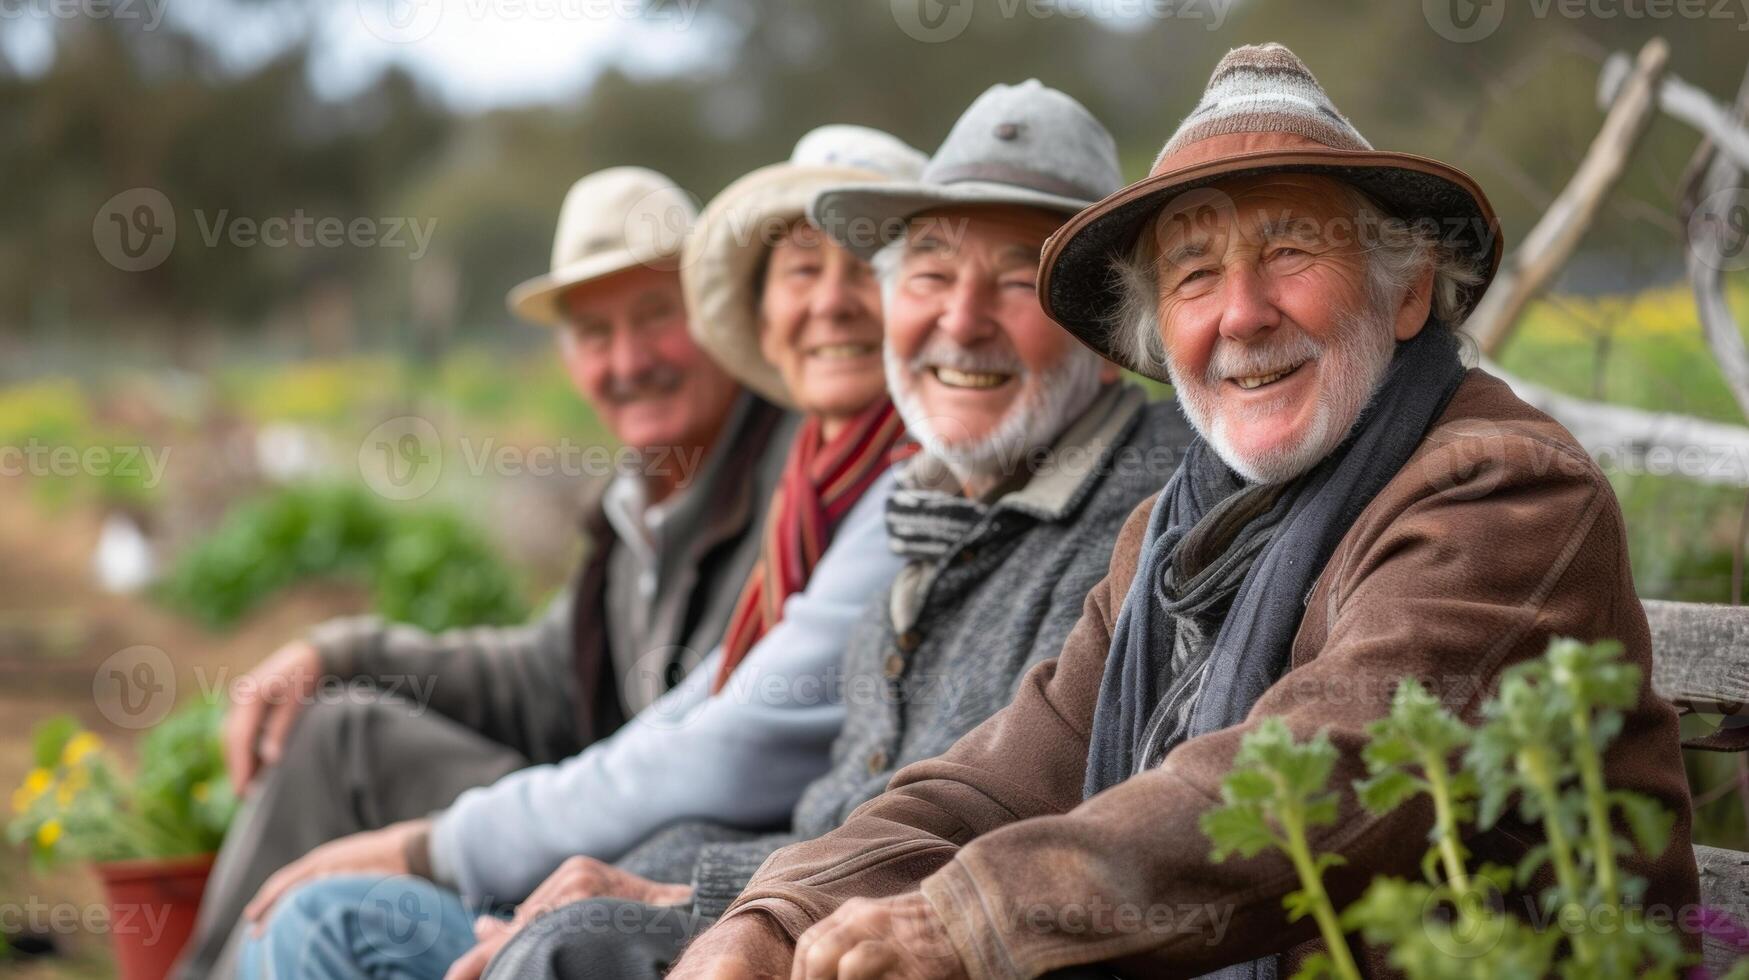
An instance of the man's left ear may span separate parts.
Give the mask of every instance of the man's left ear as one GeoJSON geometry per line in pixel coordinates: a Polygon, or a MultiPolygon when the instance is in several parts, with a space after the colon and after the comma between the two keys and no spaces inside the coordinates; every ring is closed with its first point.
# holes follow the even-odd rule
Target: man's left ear
{"type": "Polygon", "coordinates": [[[1405,293],[1395,319],[1394,336],[1398,342],[1406,341],[1417,335],[1425,326],[1431,307],[1431,293],[1433,286],[1434,272],[1431,263],[1405,293]]]}

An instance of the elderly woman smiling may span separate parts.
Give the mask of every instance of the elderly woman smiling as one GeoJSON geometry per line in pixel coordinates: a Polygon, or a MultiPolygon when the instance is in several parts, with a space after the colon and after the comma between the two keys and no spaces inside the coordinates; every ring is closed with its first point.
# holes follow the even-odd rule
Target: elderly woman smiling
{"type": "Polygon", "coordinates": [[[699,343],[733,374],[768,399],[799,409],[804,417],[768,518],[763,552],[731,618],[712,690],[720,691],[757,640],[781,618],[783,600],[800,588],[831,542],[834,528],[894,459],[905,429],[887,393],[882,360],[883,330],[880,288],[868,263],[826,237],[803,217],[807,202],[817,189],[848,180],[914,174],[922,168],[923,155],[883,133],[852,126],[827,126],[801,139],[790,161],[753,172],[728,187],[706,208],[685,250],[683,280],[699,343]]]}

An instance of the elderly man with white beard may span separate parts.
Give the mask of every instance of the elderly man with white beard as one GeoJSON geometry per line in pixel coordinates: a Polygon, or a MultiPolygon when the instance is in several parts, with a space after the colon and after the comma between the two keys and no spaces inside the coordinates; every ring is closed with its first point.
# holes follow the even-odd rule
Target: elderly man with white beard
{"type": "Polygon", "coordinates": [[[688,905],[659,907],[606,896],[563,906],[535,920],[490,963],[486,977],[660,977],[685,941],[711,923],[777,848],[825,833],[882,790],[900,766],[935,755],[1010,700],[1026,669],[1059,650],[1089,591],[1103,571],[1122,518],[1171,471],[1191,432],[1172,404],[1148,405],[1140,388],[1117,381],[1117,367],[1088,351],[1044,315],[1033,287],[1040,247],[1065,218],[1120,184],[1114,142],[1099,123],[1068,95],[1029,83],[991,88],[966,111],[916,184],[835,186],[814,198],[813,222],[837,241],[874,261],[883,288],[888,386],[909,430],[925,449],[902,469],[887,515],[890,544],[907,562],[848,642],[845,663],[846,726],[834,746],[832,770],[808,787],[784,832],[757,836],[719,825],[690,824],[657,835],[624,862],[646,877],[691,885],[688,905]]]}
{"type": "MultiPolygon", "coordinates": [[[[1380,874],[1416,880],[1435,817],[1425,798],[1382,817],[1365,811],[1348,787],[1367,774],[1361,750],[1402,678],[1415,678],[1470,723],[1505,669],[1541,655],[1552,636],[1619,640],[1642,682],[1603,763],[1608,788],[1652,798],[1675,819],[1663,853],[1622,855],[1628,873],[1645,880],[1641,911],[1691,909],[1699,898],[1675,712],[1651,692],[1648,624],[1632,583],[1620,510],[1607,481],[1569,433],[1482,371],[1463,367],[1455,331],[1499,264],[1499,229],[1481,189],[1464,173],[1425,157],[1373,150],[1288,49],[1265,44],[1230,52],[1148,176],[1071,218],[1043,249],[1038,290],[1046,312],[1091,347],[1156,378],[1169,379],[1200,437],[1159,495],[1135,509],[1060,656],[1031,670],[1013,702],[940,756],[910,766],[835,831],[775,854],[671,977],[1031,978],[1067,968],[1094,976],[1275,978],[1322,950],[1312,916],[1289,923],[1282,902],[1299,881],[1288,856],[1272,851],[1215,866],[1198,820],[1217,803],[1241,740],[1268,719],[1305,740],[1322,730],[1336,749],[1334,819],[1309,831],[1309,850],[1339,859],[1324,886],[1340,909],[1380,874]]],[[[1461,828],[1472,863],[1515,868],[1547,841],[1541,825],[1508,813],[1490,829],[1461,828]]],[[[1519,915],[1537,914],[1534,882],[1503,897],[1519,915]]],[[[1367,974],[1392,973],[1379,949],[1361,957],[1367,974]]]]}

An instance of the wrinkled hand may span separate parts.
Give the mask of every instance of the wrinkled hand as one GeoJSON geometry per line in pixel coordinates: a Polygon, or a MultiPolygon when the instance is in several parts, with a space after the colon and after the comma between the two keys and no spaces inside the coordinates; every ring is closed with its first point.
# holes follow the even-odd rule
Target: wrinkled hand
{"type": "Polygon", "coordinates": [[[484,915],[475,921],[476,946],[453,964],[445,976],[445,980],[476,980],[499,949],[525,927],[540,917],[572,903],[592,898],[619,898],[654,905],[680,904],[690,900],[693,889],[688,885],[664,884],[649,880],[589,857],[577,856],[568,859],[518,906],[514,918],[508,922],[484,915]]]}
{"type": "Polygon", "coordinates": [[[903,980],[962,980],[968,975],[938,915],[919,891],[882,899],[851,899],[799,937],[790,980],[864,980],[868,978],[899,978],[903,980]]]}
{"type": "Polygon", "coordinates": [[[223,739],[226,767],[234,787],[241,796],[261,770],[278,763],[293,724],[312,698],[322,673],[320,654],[314,645],[303,640],[288,643],[235,682],[230,689],[231,705],[224,720],[223,739]]]}
{"type": "Polygon", "coordinates": [[[354,834],[319,846],[301,858],[279,870],[266,881],[244,911],[245,920],[256,924],[257,931],[276,902],[292,889],[305,883],[331,877],[352,874],[398,875],[410,873],[406,855],[408,845],[414,836],[429,833],[430,820],[420,819],[400,823],[378,830],[354,834]]]}
{"type": "Polygon", "coordinates": [[[690,944],[681,958],[666,976],[666,980],[782,980],[790,975],[793,948],[788,936],[769,918],[757,913],[733,916],[708,929],[690,944]]]}

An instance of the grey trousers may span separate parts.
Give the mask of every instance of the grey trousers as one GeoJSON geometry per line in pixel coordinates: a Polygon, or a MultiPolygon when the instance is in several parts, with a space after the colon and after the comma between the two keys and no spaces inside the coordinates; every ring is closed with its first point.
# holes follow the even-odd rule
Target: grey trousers
{"type": "MultiPolygon", "coordinates": [[[[660,980],[681,954],[686,944],[716,921],[698,916],[685,906],[655,906],[617,899],[593,899],[574,903],[540,918],[519,932],[490,962],[481,980],[660,980]]],[[[1117,975],[1098,967],[1076,967],[1050,972],[1046,980],[1106,980],[1117,975]]]]}
{"type": "Polygon", "coordinates": [[[186,980],[233,977],[242,910],[271,874],[318,845],[347,835],[430,814],[450,804],[463,791],[492,782],[531,763],[517,749],[489,739],[441,715],[393,698],[351,703],[319,702],[307,708],[291,734],[280,763],[264,773],[230,829],[208,882],[194,933],[173,976],[186,980]]]}

